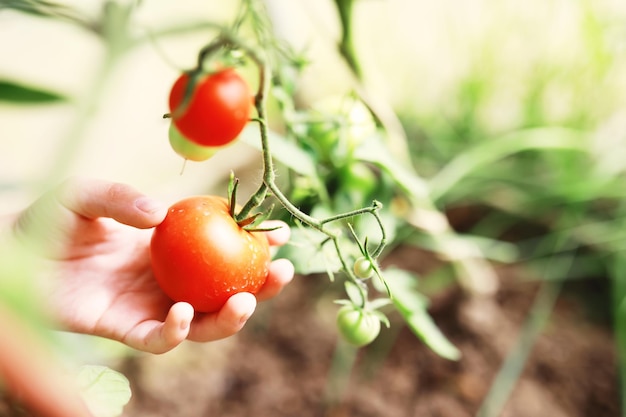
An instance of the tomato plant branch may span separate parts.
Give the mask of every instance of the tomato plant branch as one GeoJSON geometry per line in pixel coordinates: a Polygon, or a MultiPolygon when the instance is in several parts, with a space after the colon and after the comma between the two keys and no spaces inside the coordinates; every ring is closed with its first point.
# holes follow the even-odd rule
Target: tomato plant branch
{"type": "Polygon", "coordinates": [[[272,192],[274,196],[283,206],[288,211],[296,218],[302,222],[321,231],[322,232],[328,234],[328,231],[324,230],[319,220],[304,213],[292,204],[290,200],[286,197],[275,183],[275,172],[272,158],[272,154],[270,150],[266,111],[266,98],[268,94],[270,85],[270,71],[269,67],[255,51],[239,43],[240,48],[252,59],[259,69],[259,85],[257,93],[255,96],[254,103],[257,113],[257,120],[259,123],[264,171],[263,176],[263,181],[256,193],[254,193],[240,212],[240,216],[246,215],[263,201],[268,189],[272,192]]]}
{"type": "Polygon", "coordinates": [[[325,218],[325,219],[320,220],[320,224],[324,224],[356,216],[368,213],[372,213],[382,208],[382,204],[378,201],[374,201],[371,206],[357,209],[347,212],[325,218]]]}
{"type": "Polygon", "coordinates": [[[263,165],[263,180],[256,192],[252,194],[236,216],[236,220],[241,221],[255,216],[250,216],[251,212],[262,204],[269,191],[294,218],[326,235],[328,239],[324,242],[332,241],[343,270],[347,273],[350,280],[356,284],[364,300],[367,300],[367,287],[354,273],[350,267],[340,245],[341,230],[328,228],[328,224],[337,221],[361,215],[370,214],[374,216],[380,228],[382,237],[378,246],[372,254],[374,258],[381,253],[386,243],[386,232],[378,212],[383,207],[380,202],[374,200],[371,206],[358,209],[321,219],[310,216],[296,207],[282,191],[275,182],[276,175],[272,155],[270,148],[266,109],[266,99],[268,95],[270,86],[270,68],[262,57],[254,50],[228,32],[223,32],[215,41],[201,50],[199,54],[197,70],[201,70],[204,62],[208,57],[223,47],[237,48],[243,52],[256,66],[258,70],[258,89],[254,97],[254,105],[257,112],[257,117],[253,119],[258,123],[261,142],[263,165]]]}
{"type": "Polygon", "coordinates": [[[363,281],[356,276],[353,271],[348,265],[343,254],[340,246],[338,237],[332,237],[331,239],[339,258],[342,267],[347,274],[349,279],[355,284],[361,294],[361,298],[364,305],[368,298],[367,295],[367,287],[363,283],[363,281]]]}
{"type": "Polygon", "coordinates": [[[339,49],[344,58],[355,75],[358,79],[362,79],[362,71],[356,52],[352,36],[352,16],[354,0],[335,0],[342,28],[342,36],[339,45],[339,49]]]}
{"type": "Polygon", "coordinates": [[[371,214],[376,220],[381,232],[381,239],[379,244],[375,251],[370,255],[374,258],[378,257],[382,252],[386,244],[386,231],[378,212],[383,206],[378,200],[374,200],[371,206],[357,209],[349,212],[343,213],[320,220],[321,225],[340,220],[358,216],[365,214],[371,214]]]}
{"type": "Polygon", "coordinates": [[[335,4],[338,13],[342,31],[338,47],[340,53],[355,78],[356,92],[377,122],[387,134],[389,147],[396,159],[407,166],[411,166],[408,149],[408,141],[402,124],[393,110],[385,100],[381,99],[363,83],[364,76],[354,39],[354,0],[335,0],[335,4]]]}

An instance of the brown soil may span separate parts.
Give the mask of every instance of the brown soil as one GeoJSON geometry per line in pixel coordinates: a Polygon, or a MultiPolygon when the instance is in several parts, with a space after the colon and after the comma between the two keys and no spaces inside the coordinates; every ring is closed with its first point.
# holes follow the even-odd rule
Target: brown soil
{"type": "MultiPolygon", "coordinates": [[[[323,277],[300,277],[273,301],[260,305],[254,317],[240,334],[225,341],[209,344],[186,343],[171,353],[160,356],[141,355],[128,359],[120,369],[130,378],[134,395],[124,415],[129,417],[190,416],[248,417],[253,416],[325,417],[416,416],[463,417],[476,415],[503,360],[515,345],[520,328],[527,316],[538,287],[536,281],[523,280],[520,268],[499,269],[501,289],[494,299],[467,299],[454,287],[434,296],[431,312],[437,323],[462,352],[462,359],[455,362],[440,358],[426,347],[392,314],[392,328],[384,331],[374,344],[357,352],[338,344],[333,322],[336,308],[332,301],[337,289],[323,277]],[[348,367],[353,354],[356,364],[351,373],[341,369],[348,367]]],[[[575,295],[586,288],[580,283],[561,293],[549,322],[534,347],[500,417],[590,417],[620,416],[616,368],[616,354],[609,324],[589,315],[590,309],[575,295]]],[[[399,251],[394,258],[425,264],[433,261],[425,254],[399,251]]]]}

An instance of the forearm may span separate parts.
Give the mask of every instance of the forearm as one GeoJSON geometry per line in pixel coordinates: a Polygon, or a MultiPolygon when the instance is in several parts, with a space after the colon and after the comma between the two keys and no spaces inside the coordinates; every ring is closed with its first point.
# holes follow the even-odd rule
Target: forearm
{"type": "Polygon", "coordinates": [[[0,303],[0,334],[6,335],[0,339],[0,377],[12,397],[31,411],[45,417],[86,417],[91,415],[82,401],[77,391],[63,374],[50,352],[46,349],[47,345],[39,333],[31,326],[26,323],[12,310],[0,303]]]}
{"type": "Polygon", "coordinates": [[[0,215],[0,336],[0,356],[0,380],[11,397],[36,414],[47,417],[79,417],[91,416],[77,393],[63,375],[63,371],[47,348],[48,344],[34,324],[25,318],[23,311],[29,303],[24,295],[29,285],[27,276],[23,276],[22,272],[27,272],[30,258],[17,235],[17,224],[20,213],[6,213],[0,215]]]}

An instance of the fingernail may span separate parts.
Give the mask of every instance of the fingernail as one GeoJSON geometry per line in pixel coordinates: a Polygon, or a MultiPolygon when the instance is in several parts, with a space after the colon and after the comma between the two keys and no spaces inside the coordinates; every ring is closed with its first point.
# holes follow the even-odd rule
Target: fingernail
{"type": "Polygon", "coordinates": [[[164,209],[164,207],[162,203],[156,200],[146,197],[139,197],[135,202],[135,206],[140,210],[146,213],[150,214],[154,214],[164,209]]]}
{"type": "Polygon", "coordinates": [[[249,319],[252,316],[249,314],[245,314],[241,316],[239,321],[240,325],[244,325],[249,319]]]}
{"type": "Polygon", "coordinates": [[[190,324],[191,323],[187,320],[182,320],[180,324],[180,329],[183,330],[187,330],[189,328],[190,324]]]}

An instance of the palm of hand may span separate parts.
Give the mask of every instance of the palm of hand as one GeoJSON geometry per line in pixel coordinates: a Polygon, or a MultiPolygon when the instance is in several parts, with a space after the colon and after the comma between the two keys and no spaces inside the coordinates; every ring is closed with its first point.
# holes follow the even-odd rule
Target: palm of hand
{"type": "Polygon", "coordinates": [[[142,340],[150,330],[165,320],[172,303],[159,288],[153,277],[150,265],[149,250],[150,230],[142,230],[123,225],[107,218],[94,219],[79,219],[74,230],[69,236],[71,242],[66,253],[56,263],[59,285],[53,294],[54,310],[58,312],[60,320],[67,326],[75,331],[92,334],[96,334],[132,345],[142,340]]]}
{"type": "MultiPolygon", "coordinates": [[[[51,281],[56,282],[50,299],[59,321],[69,330],[106,337],[126,344],[139,350],[160,353],[170,350],[186,339],[202,342],[215,340],[231,336],[241,329],[256,307],[256,298],[250,293],[241,293],[233,295],[222,309],[215,313],[194,315],[193,307],[185,302],[174,303],[163,293],[153,276],[149,256],[150,229],[139,229],[119,223],[109,218],[89,219],[76,215],[72,227],[65,229],[65,238],[70,240],[61,246],[67,248],[63,255],[52,261],[56,277],[51,281]]],[[[272,262],[267,282],[257,295],[260,300],[274,297],[293,276],[293,266],[288,260],[280,259],[272,262]]],[[[268,239],[271,245],[282,244],[288,239],[289,233],[288,228],[268,233],[268,239]]]]}

